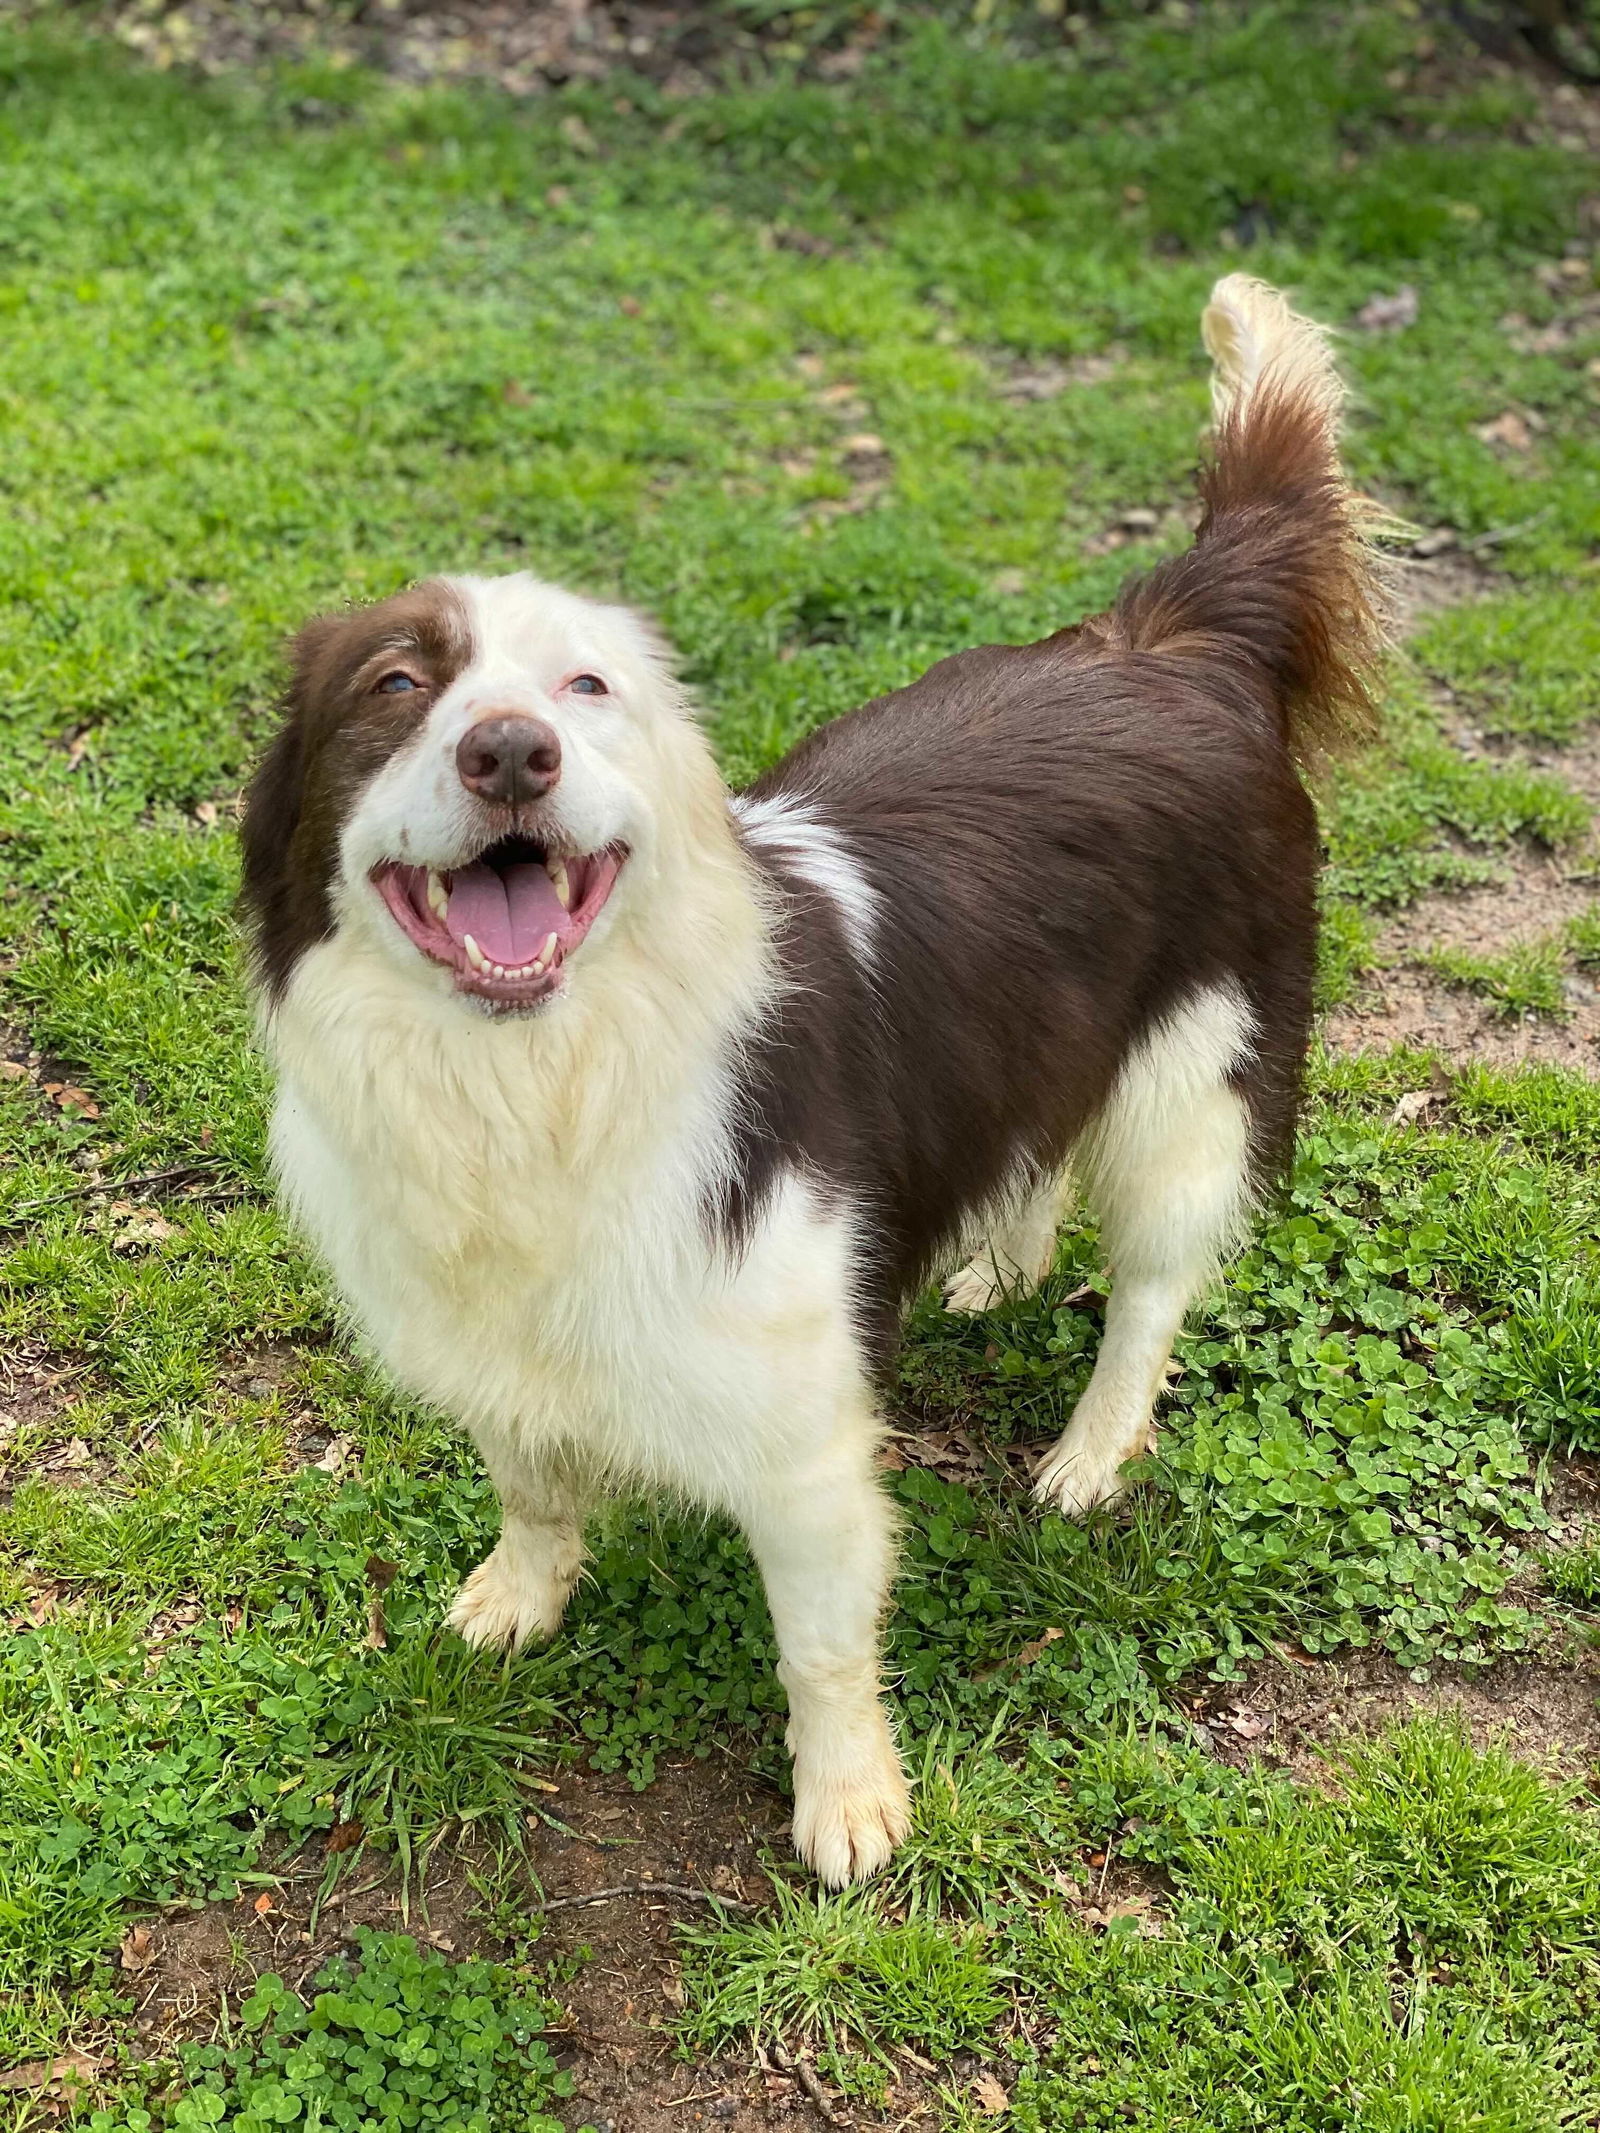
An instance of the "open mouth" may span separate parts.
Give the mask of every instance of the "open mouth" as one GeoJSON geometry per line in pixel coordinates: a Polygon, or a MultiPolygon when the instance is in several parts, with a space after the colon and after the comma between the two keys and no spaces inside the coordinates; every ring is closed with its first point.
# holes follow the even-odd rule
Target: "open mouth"
{"type": "Polygon", "coordinates": [[[446,872],[387,860],[370,877],[396,922],[423,954],[452,969],[458,990],[504,1006],[533,1006],[557,990],[564,963],[584,938],[607,901],[627,853],[617,847],[586,855],[561,854],[530,838],[512,835],[491,845],[467,866],[446,872]]]}

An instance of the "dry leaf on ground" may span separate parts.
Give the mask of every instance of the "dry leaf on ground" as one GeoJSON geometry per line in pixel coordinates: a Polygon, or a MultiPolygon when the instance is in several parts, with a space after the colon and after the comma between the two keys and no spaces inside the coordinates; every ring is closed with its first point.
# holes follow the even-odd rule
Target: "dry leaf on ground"
{"type": "Polygon", "coordinates": [[[1391,1115],[1391,1123],[1397,1125],[1412,1123],[1443,1102],[1442,1092],[1434,1089],[1427,1089],[1408,1092],[1399,1099],[1391,1115]]]}
{"type": "Polygon", "coordinates": [[[1404,284],[1390,294],[1373,294],[1357,314],[1357,324],[1368,331],[1398,331],[1413,325],[1419,316],[1419,295],[1413,285],[1404,284]]]}
{"type": "Polygon", "coordinates": [[[90,2083],[105,2062],[82,2052],[73,2051],[47,2061],[30,2062],[0,2074],[0,2090],[44,2092],[53,2095],[61,2095],[67,2090],[76,2090],[90,2083]]]}
{"type": "Polygon", "coordinates": [[[1534,441],[1534,432],[1529,420],[1516,410],[1508,410],[1491,421],[1474,427],[1473,433],[1481,442],[1493,446],[1498,445],[1519,453],[1530,450],[1534,441]]]}

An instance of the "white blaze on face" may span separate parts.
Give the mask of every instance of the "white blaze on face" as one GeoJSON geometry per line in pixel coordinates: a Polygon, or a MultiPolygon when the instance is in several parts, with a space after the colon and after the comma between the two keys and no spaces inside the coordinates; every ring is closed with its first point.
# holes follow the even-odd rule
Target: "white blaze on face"
{"type": "Polygon", "coordinates": [[[456,759],[458,744],[474,725],[490,716],[521,715],[539,719],[556,733],[563,754],[559,785],[540,811],[552,841],[569,851],[594,852],[622,842],[634,848],[649,842],[651,761],[659,746],[665,680],[646,627],[633,615],[520,575],[501,579],[456,578],[445,581],[463,605],[473,644],[467,664],[432,706],[416,737],[385,766],[359,802],[341,840],[345,883],[359,883],[384,859],[443,871],[472,863],[485,843],[484,806],[461,784],[456,759]],[[574,693],[570,685],[581,674],[594,674],[605,684],[605,694],[574,693]]]}
{"type": "Polygon", "coordinates": [[[695,818],[724,804],[708,750],[649,627],[632,613],[520,576],[439,580],[462,610],[468,656],[355,804],[342,834],[336,901],[341,919],[390,957],[447,967],[455,989],[500,1010],[541,1006],[566,985],[566,962],[593,930],[612,932],[621,906],[635,905],[661,882],[664,849],[696,836],[695,818]],[[462,765],[516,722],[532,722],[559,747],[559,773],[539,795],[510,807],[462,765]]]}

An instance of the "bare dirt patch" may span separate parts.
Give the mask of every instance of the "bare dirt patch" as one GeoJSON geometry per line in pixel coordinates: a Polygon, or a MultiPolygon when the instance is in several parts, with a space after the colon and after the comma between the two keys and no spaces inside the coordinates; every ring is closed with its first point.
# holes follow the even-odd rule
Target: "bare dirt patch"
{"type": "Polygon", "coordinates": [[[27,1084],[43,1102],[66,1117],[99,1118],[99,1107],[91,1093],[82,1085],[83,1070],[33,1046],[21,1030],[0,1021],[0,1080],[27,1084]]]}
{"type": "Polygon", "coordinates": [[[1574,1450],[1552,1465],[1546,1507],[1551,1519],[1550,1538],[1556,1543],[1580,1539],[1593,1527],[1600,1527],[1600,1456],[1574,1450]]]}
{"type": "Polygon", "coordinates": [[[1070,389],[1101,384],[1116,374],[1128,361],[1127,345],[1113,340],[1100,350],[1066,359],[1039,359],[997,355],[992,360],[995,370],[995,389],[1001,398],[1021,405],[1052,400],[1070,389]]]}
{"type": "MultiPolygon", "coordinates": [[[[1402,640],[1414,633],[1431,613],[1482,598],[1493,590],[1497,581],[1492,571],[1474,549],[1461,547],[1456,530],[1446,527],[1424,528],[1417,546],[1427,552],[1408,552],[1393,565],[1387,576],[1394,637],[1402,640]]],[[[1384,495],[1379,499],[1404,519],[1405,512],[1394,498],[1384,495]]]]}
{"type": "Polygon", "coordinates": [[[293,1397],[304,1371],[303,1348],[309,1343],[303,1333],[296,1342],[283,1338],[262,1341],[227,1353],[219,1364],[216,1375],[219,1388],[236,1397],[264,1403],[293,1397]]]}
{"type": "Polygon", "coordinates": [[[1533,1061],[1562,1065],[1593,1076],[1600,1072],[1600,985],[1582,971],[1569,972],[1564,983],[1566,1015],[1507,1014],[1464,986],[1454,984],[1426,963],[1430,952],[1452,949],[1487,957],[1548,937],[1597,901],[1593,879],[1574,879],[1554,856],[1523,850],[1512,857],[1502,881],[1458,893],[1429,896],[1402,914],[1383,931],[1376,946],[1380,966],[1354,1002],[1328,1016],[1324,1033],[1330,1045],[1343,1050],[1380,1049],[1399,1044],[1436,1051],[1452,1062],[1509,1066],[1533,1061]]]}
{"type": "Polygon", "coordinates": [[[1327,1783],[1330,1770],[1326,1752],[1348,1736],[1373,1734],[1423,1714],[1459,1716],[1477,1748],[1504,1742],[1518,1757],[1563,1779],[1587,1785],[1600,1784],[1600,1653],[1563,1667],[1503,1662],[1488,1676],[1472,1677],[1443,1668],[1421,1683],[1382,1655],[1366,1653],[1302,1666],[1272,1660],[1255,1669],[1242,1685],[1209,1687],[1186,1707],[1204,1730],[1203,1738],[1222,1759],[1238,1764],[1262,1758],[1304,1783],[1327,1783]]]}
{"type": "MultiPolygon", "coordinates": [[[[1530,1062],[1561,1065],[1594,1076],[1600,1073],[1600,986],[1581,971],[1568,972],[1564,1015],[1510,1014],[1429,966],[1428,955],[1444,949],[1491,957],[1550,936],[1598,901],[1597,854],[1591,845],[1561,855],[1524,843],[1506,856],[1499,878],[1479,887],[1427,896],[1395,917],[1376,941],[1376,965],[1355,1001],[1327,1016],[1323,1034],[1333,1048],[1351,1051],[1400,1045],[1433,1051],[1454,1065],[1478,1063],[1501,1067],[1530,1062]]],[[[1423,535],[1423,553],[1408,555],[1393,573],[1394,628],[1401,641],[1416,631],[1430,614],[1482,598],[1500,584],[1480,550],[1460,545],[1452,528],[1437,528],[1423,535]]],[[[1555,775],[1600,811],[1600,735],[1588,735],[1565,747],[1525,748],[1479,730],[1446,689],[1433,685],[1444,707],[1444,737],[1468,759],[1513,760],[1555,775]]]]}
{"type": "Polygon", "coordinates": [[[5,1480],[7,1443],[26,1429],[33,1440],[41,1430],[50,1430],[85,1392],[90,1366],[78,1359],[56,1353],[39,1344],[17,1343],[9,1354],[0,1354],[0,1486],[5,1480]]]}
{"type": "MultiPolygon", "coordinates": [[[[320,60],[338,70],[358,63],[410,83],[446,80],[492,82],[513,96],[529,96],[571,81],[597,81],[614,74],[641,76],[669,94],[690,94],[759,57],[781,34],[780,20],[661,0],[451,0],[441,7],[424,0],[363,0],[335,11],[312,0],[243,5],[237,0],[108,0],[83,8],[84,15],[156,68],[189,67],[208,74],[287,61],[320,60]]],[[[824,79],[854,74],[884,26],[880,17],[864,8],[808,53],[808,69],[824,79]]],[[[309,95],[295,109],[304,124],[338,116],[334,101],[309,95]]],[[[60,0],[0,0],[0,6],[24,16],[50,13],[60,0]]]]}
{"type": "MultiPolygon", "coordinates": [[[[1433,1050],[1453,1064],[1557,1064],[1594,1076],[1600,1073],[1600,983],[1581,969],[1568,970],[1564,983],[1565,1011],[1561,1016],[1509,1013],[1429,966],[1428,955],[1441,949],[1488,957],[1549,938],[1600,901],[1600,858],[1591,839],[1577,850],[1556,853],[1525,843],[1506,856],[1498,879],[1478,887],[1427,896],[1395,917],[1376,941],[1376,967],[1353,1002],[1327,1016],[1323,1034],[1337,1050],[1377,1049],[1399,1044],[1433,1050]]],[[[1445,735],[1466,757],[1518,762],[1556,776],[1600,811],[1600,734],[1590,734],[1567,746],[1527,750],[1481,733],[1457,713],[1446,718],[1445,735]]],[[[1408,571],[1406,599],[1412,621],[1427,609],[1471,597],[1486,581],[1473,565],[1421,579],[1408,571]]]]}
{"type": "MultiPolygon", "coordinates": [[[[1569,786],[1600,810],[1600,734],[1591,733],[1565,746],[1527,752],[1522,758],[1533,768],[1555,772],[1569,786]]],[[[1505,755],[1507,747],[1466,731],[1465,736],[1468,747],[1476,738],[1484,753],[1505,755]]]]}
{"type": "MultiPolygon", "coordinates": [[[[766,1907],[772,1895],[760,1854],[785,1842],[789,1808],[780,1794],[734,1762],[721,1758],[669,1768],[643,1793],[619,1777],[573,1770],[539,1798],[546,1816],[530,1815],[524,1893],[528,1915],[546,1911],[536,1956],[554,1964],[564,2011],[549,2039],[575,2086],[560,2115],[570,2127],[594,2126],[596,2133],[674,2133],[706,2124],[745,2133],[825,2122],[795,2062],[786,2068],[760,2059],[694,2064],[679,2057],[670,2029],[682,2001],[676,1925],[686,1917],[715,1917],[717,1896],[732,1906],[766,1907]]],[[[179,1910],[130,1929],[122,1960],[144,2051],[156,2057],[182,2037],[210,2037],[225,1997],[233,2007],[269,1969],[300,1990],[360,1926],[404,1931],[451,1956],[505,1957],[473,1882],[489,1862],[484,1848],[464,1843],[436,1853],[422,1894],[408,1904],[391,1860],[373,1854],[357,1857],[332,1899],[315,1911],[321,1861],[286,1863],[280,1887],[191,1911],[179,1910]]],[[[925,2114],[923,2077],[909,2067],[886,2116],[822,2091],[835,2120],[861,2127],[915,2125],[925,2114]]]]}

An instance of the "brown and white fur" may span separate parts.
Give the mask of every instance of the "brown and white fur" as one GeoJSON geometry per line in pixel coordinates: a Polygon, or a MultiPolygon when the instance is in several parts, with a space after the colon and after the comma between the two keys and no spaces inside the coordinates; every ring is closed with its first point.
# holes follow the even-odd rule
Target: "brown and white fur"
{"type": "Polygon", "coordinates": [[[502,1498],[502,1534],[450,1612],[464,1638],[497,1646],[554,1634],[582,1563],[585,1512],[607,1485],[642,1484],[718,1509],[743,1526],[765,1578],[789,1701],[797,1848],[829,1884],[871,1874],[906,1831],[907,1789],[879,1692],[878,1635],[895,1559],[893,1520],[875,1476],[881,1377],[907,1296],[966,1257],[947,1293],[965,1309],[1048,1270],[1069,1169],[1098,1219],[1114,1277],[1098,1367],[1036,1484],[1044,1505],[1079,1514],[1117,1494],[1124,1462],[1144,1452],[1174,1333],[1290,1148],[1311,1004],[1317,833],[1295,761],[1363,719],[1378,630],[1358,512],[1335,459],[1340,390],[1321,336],[1260,284],[1230,276],[1205,313],[1217,414],[1198,539],[1095,618],[1032,646],[973,649],[814,734],[745,794],[728,795],[661,643],[636,616],[521,577],[435,579],[374,608],[312,623],[297,640],[285,723],[249,792],[244,885],[265,1034],[279,1082],[271,1145],[285,1194],[387,1370],[470,1429],[502,1498]],[[512,963],[499,971],[463,926],[487,895],[512,963]],[[570,911],[534,951],[517,909],[548,913],[559,862],[570,911]]]}

